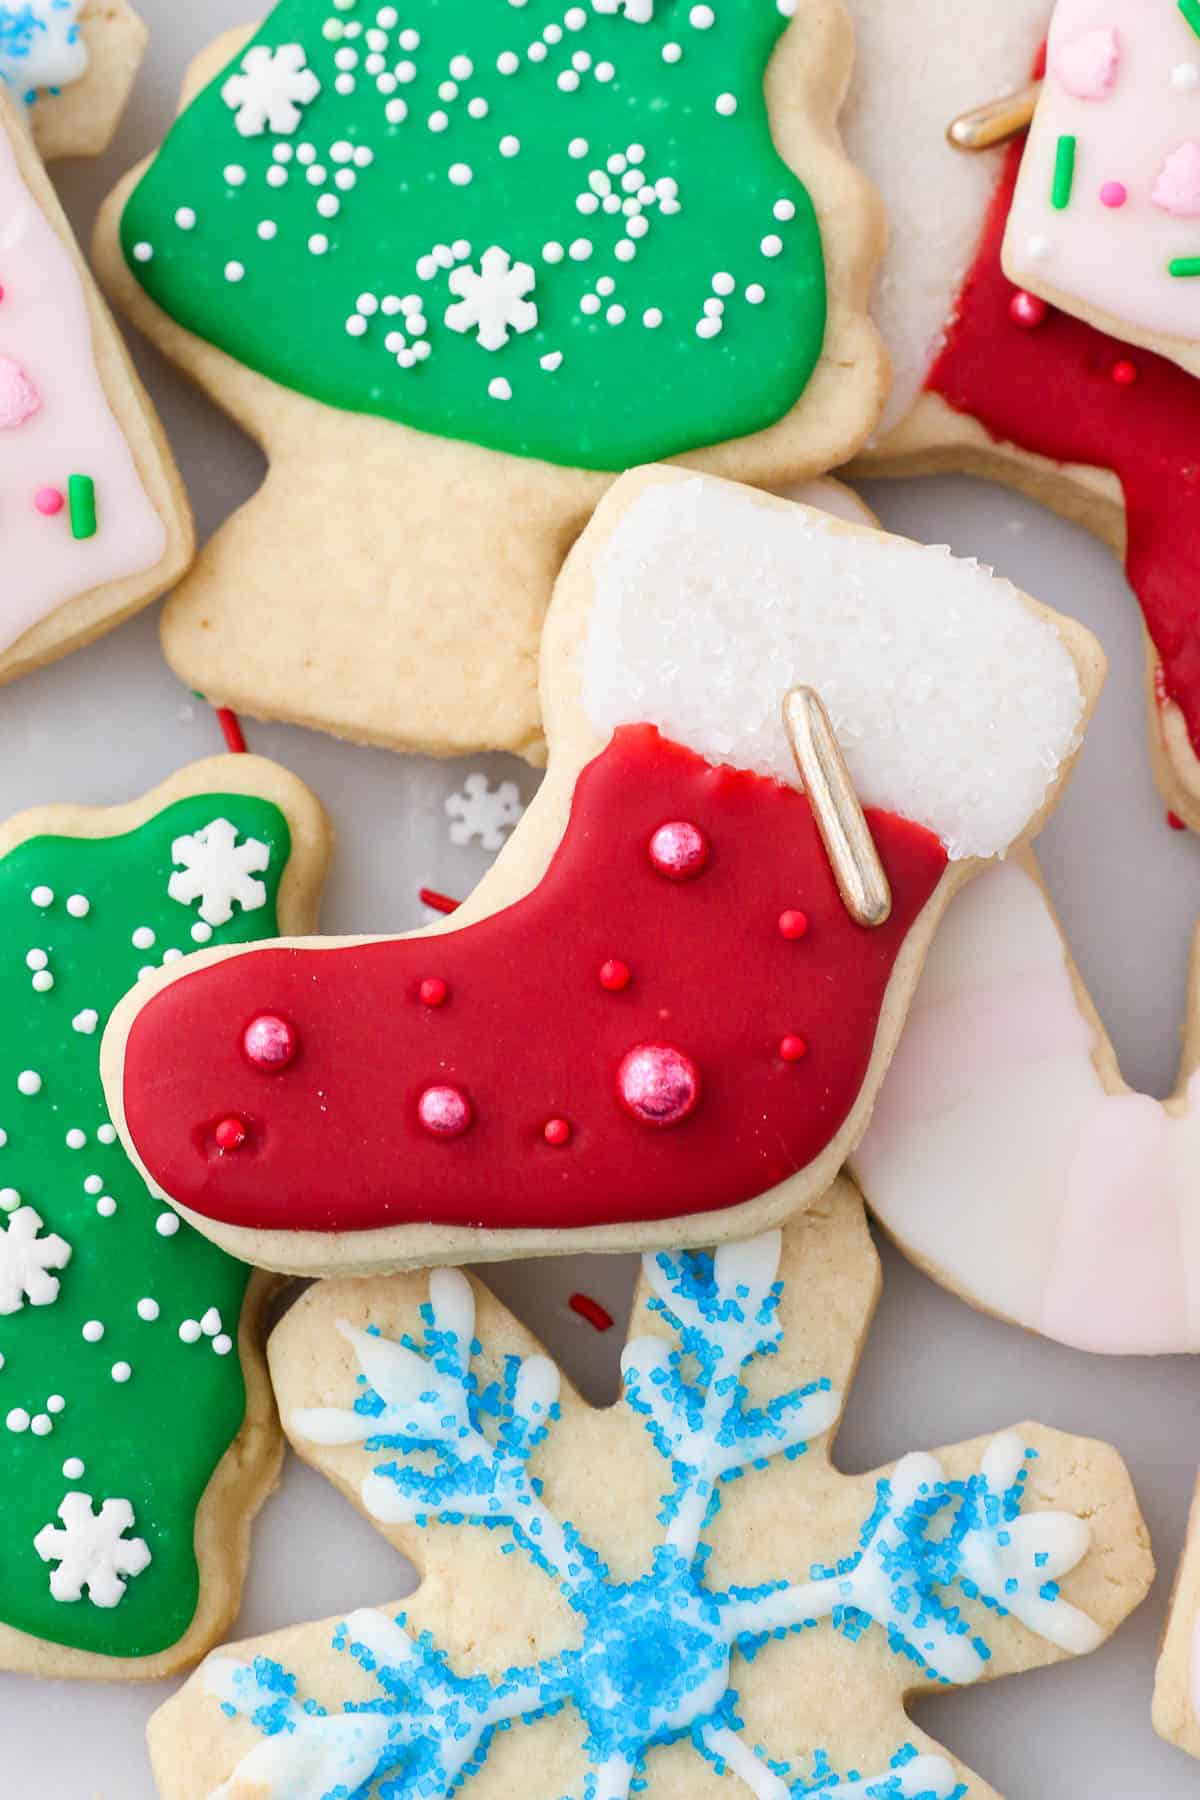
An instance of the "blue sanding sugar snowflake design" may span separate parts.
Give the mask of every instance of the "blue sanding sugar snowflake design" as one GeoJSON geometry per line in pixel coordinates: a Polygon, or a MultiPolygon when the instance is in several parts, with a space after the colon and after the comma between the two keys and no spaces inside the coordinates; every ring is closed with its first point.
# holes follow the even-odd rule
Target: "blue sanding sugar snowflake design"
{"type": "Polygon", "coordinates": [[[719,1591],[707,1586],[705,1535],[737,1479],[779,1457],[794,1458],[835,1423],[842,1401],[825,1379],[752,1403],[744,1372],[780,1348],[779,1233],[705,1253],[647,1257],[651,1309],[671,1335],[633,1339],[623,1358],[626,1403],[641,1417],[669,1476],[659,1515],[663,1536],[640,1580],[615,1582],[597,1551],[548,1508],[529,1461],[558,1421],[559,1372],[546,1357],[508,1358],[501,1382],[477,1380],[473,1290],[458,1271],[433,1272],[421,1344],[341,1324],[362,1369],[353,1409],[308,1409],[291,1420],[297,1434],[323,1445],[361,1443],[376,1460],[362,1487],[367,1509],[383,1523],[468,1523],[498,1530],[560,1590],[581,1624],[581,1644],[495,1679],[456,1673],[429,1634],[410,1636],[404,1619],[362,1609],[337,1628],[333,1644],[373,1680],[378,1695],[327,1713],[277,1661],[215,1659],[206,1678],[229,1715],[250,1718],[262,1735],[233,1778],[276,1800],[446,1800],[483,1767],[495,1735],[573,1707],[583,1721],[590,1767],[581,1800],[621,1800],[645,1787],[646,1756],[657,1746],[688,1739],[698,1755],[764,1800],[954,1800],[965,1793],[945,1758],[902,1746],[881,1773],[836,1772],[820,1749],[805,1776],[746,1740],[738,1712],[737,1665],[782,1635],[828,1627],[853,1642],[879,1629],[892,1650],[941,1683],[971,1683],[984,1671],[990,1649],[956,1603],[956,1592],[1076,1653],[1095,1648],[1102,1635],[1092,1620],[1060,1598],[1056,1582],[1088,1552],[1089,1527],[1072,1515],[1048,1511],[1022,1516],[1030,1452],[1013,1432],[997,1437],[970,1478],[951,1481],[933,1455],[909,1454],[878,1484],[875,1506],[837,1567],[812,1566],[808,1578],[719,1591]]]}
{"type": "Polygon", "coordinates": [[[39,91],[54,90],[79,78],[87,65],[87,54],[78,23],[80,0],[20,0],[7,4],[0,0],[0,77],[25,103],[33,103],[39,91]]]}

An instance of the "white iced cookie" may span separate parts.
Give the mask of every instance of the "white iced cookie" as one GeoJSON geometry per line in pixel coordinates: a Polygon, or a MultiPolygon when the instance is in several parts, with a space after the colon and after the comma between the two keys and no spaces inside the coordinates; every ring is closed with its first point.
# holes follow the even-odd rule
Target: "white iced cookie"
{"type": "Polygon", "coordinates": [[[69,156],[99,156],[107,147],[123,113],[144,54],[148,33],[128,0],[21,0],[0,7],[0,83],[26,114],[39,152],[48,160],[69,156]]]}

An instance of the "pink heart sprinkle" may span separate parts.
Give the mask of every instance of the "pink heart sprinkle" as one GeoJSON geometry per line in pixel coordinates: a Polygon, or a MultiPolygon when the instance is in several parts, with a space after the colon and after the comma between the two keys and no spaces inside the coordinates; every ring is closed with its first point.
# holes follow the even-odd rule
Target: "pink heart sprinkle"
{"type": "Polygon", "coordinates": [[[1102,28],[1088,32],[1057,48],[1054,58],[1054,69],[1060,83],[1070,95],[1080,100],[1101,101],[1108,97],[1114,85],[1121,55],[1119,36],[1115,28],[1102,28]]]}
{"type": "Polygon", "coordinates": [[[1155,205],[1175,217],[1200,217],[1200,143],[1188,141],[1172,151],[1165,161],[1153,188],[1152,197],[1155,205]]]}
{"type": "Polygon", "coordinates": [[[20,426],[40,409],[41,399],[35,386],[17,362],[6,356],[0,354],[0,429],[12,429],[20,426]]]}

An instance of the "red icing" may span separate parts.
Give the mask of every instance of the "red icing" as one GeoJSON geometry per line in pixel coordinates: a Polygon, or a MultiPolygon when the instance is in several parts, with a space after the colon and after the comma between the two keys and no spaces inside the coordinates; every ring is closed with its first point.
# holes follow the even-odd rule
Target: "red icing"
{"type": "Polygon", "coordinates": [[[1023,147],[1014,143],[989,215],[977,259],[964,285],[945,347],[926,384],[956,410],[975,417],[993,438],[1055,462],[1082,464],[1113,471],[1123,487],[1128,527],[1127,571],[1164,670],[1163,692],[1180,707],[1194,749],[1200,755],[1200,382],[1163,358],[1139,351],[1133,384],[1115,371],[1128,360],[1128,346],[1053,308],[1037,330],[1014,329],[1008,314],[1015,290],[1000,268],[1001,245],[1023,147]]]}
{"type": "Polygon", "coordinates": [[[424,1221],[495,1227],[562,1227],[657,1219],[726,1207],[759,1194],[814,1160],[846,1119],[867,1073],[883,997],[900,947],[947,865],[942,845],[924,828],[878,811],[868,815],[895,901],[889,922],[875,931],[856,926],[846,914],[804,796],[767,778],[707,764],[646,726],[626,729],[580,774],[566,834],[536,891],[506,910],[435,941],[452,1003],[435,1011],[414,1003],[430,962],[430,940],[390,940],[318,950],[267,947],[239,954],[172,983],[136,1016],[128,1039],[124,1084],[127,1125],[152,1178],[184,1206],[234,1225],[331,1231],[424,1221]],[[650,1129],[623,1109],[616,1088],[621,1062],[639,1045],[672,1045],[700,1071],[700,1096],[691,1115],[667,1129],[650,1129]],[[645,848],[661,820],[692,819],[712,846],[703,880],[667,884],[653,869],[645,848]],[[294,1022],[300,1054],[284,1074],[262,1075],[247,1064],[240,1042],[248,1021],[266,1011],[294,1022]],[[422,1129],[418,1103],[432,1086],[453,1087],[471,1106],[471,1127],[451,1141],[422,1129]],[[209,1123],[238,1112],[250,1140],[237,1158],[215,1155],[209,1123]],[[628,990],[613,993],[596,980],[617,941],[638,975],[628,990]],[[802,942],[780,935],[781,905],[802,898],[809,926],[802,942]],[[809,1048],[801,1066],[786,1063],[779,1045],[800,1026],[809,1048]],[[570,1121],[570,1143],[548,1144],[546,1121],[570,1121]]]}

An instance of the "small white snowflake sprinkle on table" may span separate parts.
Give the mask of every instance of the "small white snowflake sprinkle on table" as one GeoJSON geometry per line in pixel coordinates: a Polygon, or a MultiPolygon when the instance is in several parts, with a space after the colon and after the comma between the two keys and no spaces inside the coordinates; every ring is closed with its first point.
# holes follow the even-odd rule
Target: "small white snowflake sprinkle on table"
{"type": "Polygon", "coordinates": [[[301,122],[301,107],[312,102],[320,92],[320,80],[307,65],[305,49],[300,44],[288,44],[273,50],[264,45],[255,45],[242,59],[241,72],[230,77],[222,89],[222,98],[235,114],[235,128],[244,137],[259,136],[266,130],[281,134],[292,134],[301,122]]]}
{"type": "Polygon", "coordinates": [[[244,912],[256,911],[267,903],[266,886],[254,877],[269,867],[270,846],[252,837],[239,844],[237,829],[228,821],[220,817],[195,833],[176,838],[172,846],[172,862],[183,866],[169,877],[168,896],[186,906],[200,900],[199,918],[212,928],[227,923],[232,917],[235,900],[244,912]]]}
{"type": "Polygon", "coordinates": [[[50,1590],[55,1600],[66,1603],[80,1600],[85,1592],[93,1605],[107,1610],[116,1606],[126,1593],[126,1580],[143,1572],[153,1559],[144,1539],[124,1537],[134,1524],[134,1510],[127,1499],[106,1499],[96,1514],[91,1495],[74,1491],[65,1496],[57,1511],[62,1529],[48,1523],[34,1538],[34,1548],[43,1561],[59,1564],[50,1574],[50,1590]]]}
{"type": "Polygon", "coordinates": [[[458,846],[466,846],[476,839],[484,850],[497,851],[503,846],[506,833],[520,821],[524,811],[516,783],[502,780],[493,790],[485,773],[475,772],[467,777],[462,792],[450,795],[445,802],[445,810],[451,822],[449,829],[450,841],[458,846]]]}

